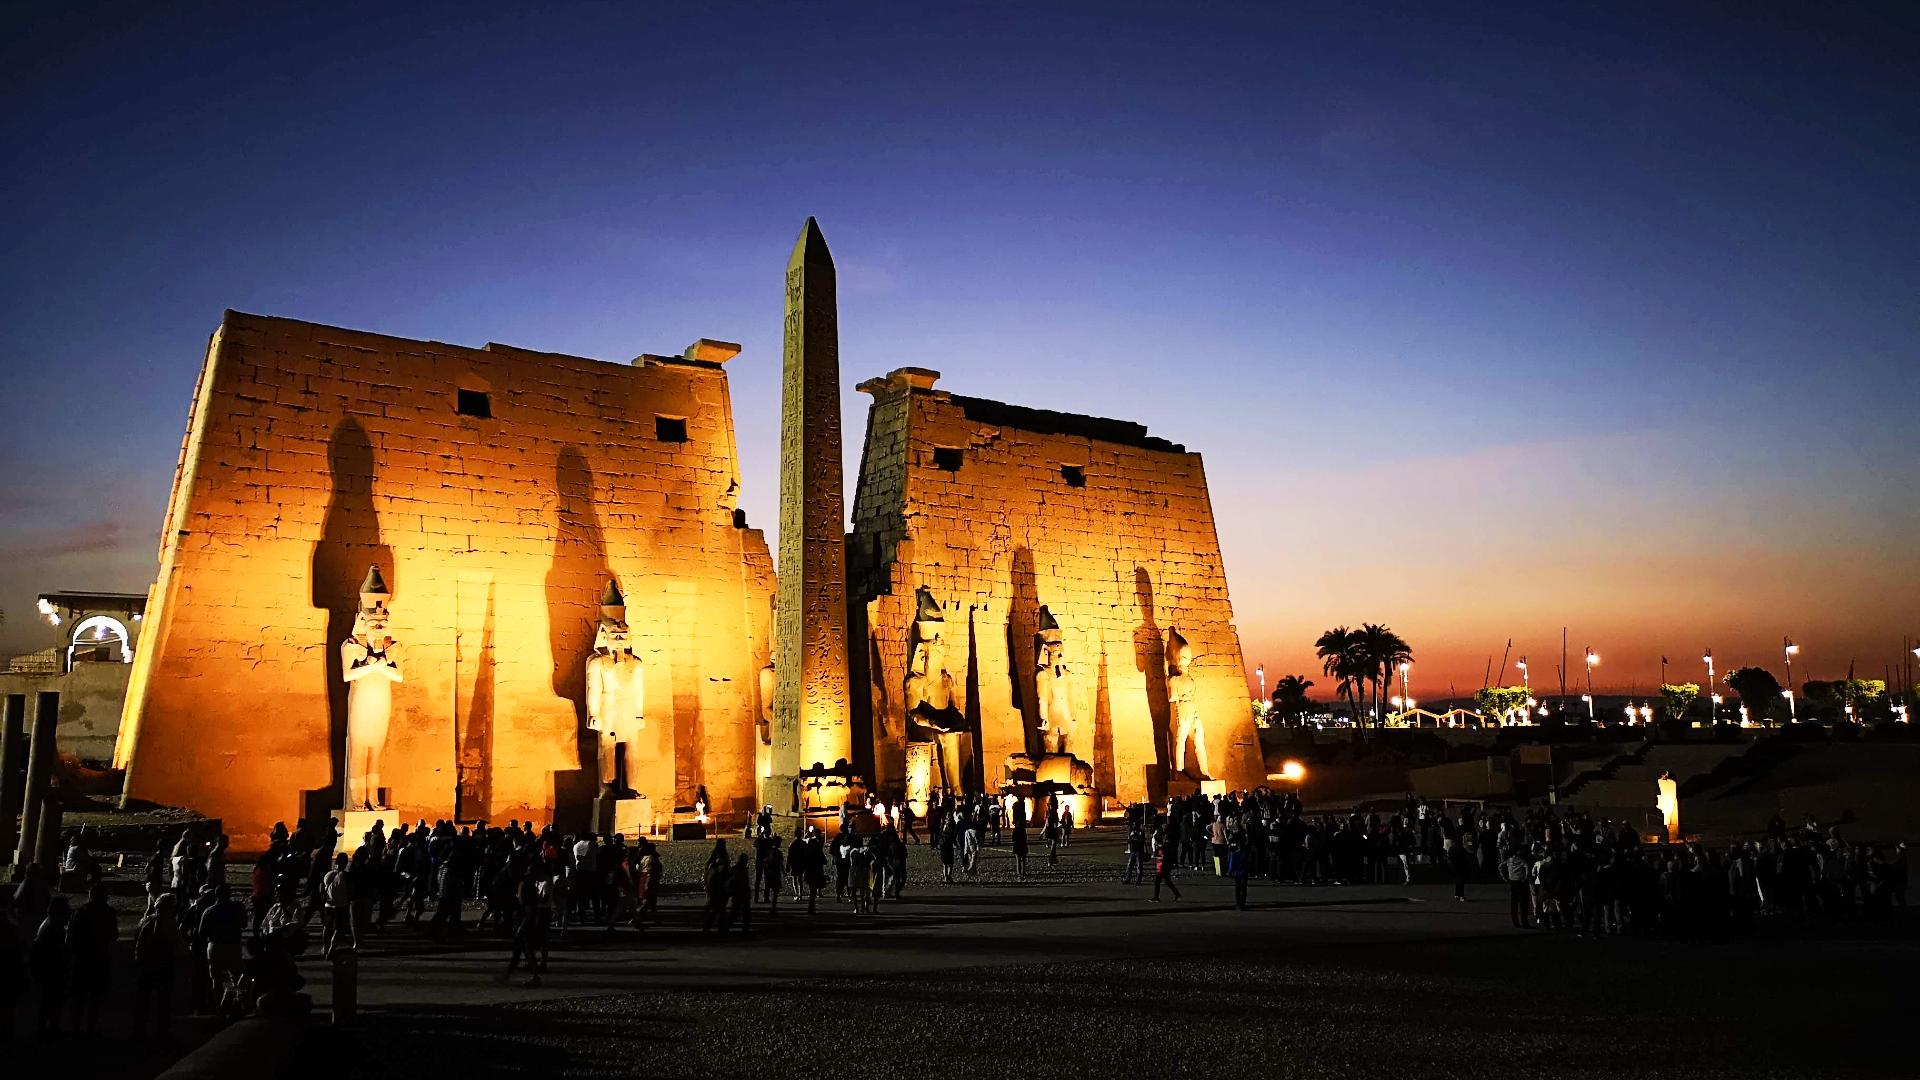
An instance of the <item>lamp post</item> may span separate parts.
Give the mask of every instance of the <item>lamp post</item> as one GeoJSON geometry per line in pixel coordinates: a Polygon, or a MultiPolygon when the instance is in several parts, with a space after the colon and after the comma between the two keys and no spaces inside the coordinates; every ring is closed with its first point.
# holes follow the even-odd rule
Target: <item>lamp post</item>
{"type": "Polygon", "coordinates": [[[1592,695],[1590,693],[1581,695],[1581,699],[1588,705],[1590,723],[1595,719],[1594,708],[1594,701],[1592,695]]]}
{"type": "Polygon", "coordinates": [[[1790,722],[1797,720],[1797,716],[1794,692],[1790,689],[1781,691],[1788,702],[1790,714],[1790,722]]]}
{"type": "Polygon", "coordinates": [[[1654,709],[1649,705],[1642,705],[1639,710],[1642,726],[1650,724],[1654,709]]]}
{"type": "Polygon", "coordinates": [[[1787,679],[1787,685],[1786,689],[1790,698],[1793,689],[1792,658],[1799,650],[1799,646],[1791,641],[1791,637],[1783,637],[1783,650],[1787,679]]]}
{"type": "Polygon", "coordinates": [[[1589,645],[1586,649],[1585,659],[1587,686],[1587,693],[1584,697],[1589,707],[1589,719],[1593,720],[1593,690],[1592,679],[1593,669],[1599,662],[1599,657],[1589,645]]]}
{"type": "Polygon", "coordinates": [[[1268,701],[1264,670],[1264,664],[1256,666],[1256,675],[1259,682],[1261,701],[1268,701]]]}
{"type": "Polygon", "coordinates": [[[1410,662],[1403,661],[1399,665],[1399,671],[1402,681],[1402,698],[1409,701],[1407,708],[1411,708],[1409,685],[1410,662]]]}
{"type": "Polygon", "coordinates": [[[1720,702],[1720,695],[1714,692],[1714,660],[1710,647],[1705,652],[1703,657],[1707,670],[1707,688],[1709,692],[1711,701],[1710,710],[1710,722],[1717,724],[1717,706],[1720,702]]]}
{"type": "Polygon", "coordinates": [[[1530,673],[1527,658],[1523,656],[1518,659],[1517,665],[1523,676],[1523,687],[1529,696],[1531,696],[1530,685],[1530,673]]]}

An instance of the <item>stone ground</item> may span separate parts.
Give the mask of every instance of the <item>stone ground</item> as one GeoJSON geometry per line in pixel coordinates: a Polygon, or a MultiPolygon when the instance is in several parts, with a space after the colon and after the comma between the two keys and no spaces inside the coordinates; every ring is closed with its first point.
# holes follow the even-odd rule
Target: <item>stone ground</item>
{"type": "MultiPolygon", "coordinates": [[[[551,969],[538,986],[504,978],[506,943],[490,934],[439,947],[405,930],[369,940],[360,967],[361,1016],[344,1028],[314,1027],[285,1075],[300,1077],[762,1077],[821,1073],[919,1078],[1177,1076],[1605,1077],[1920,1076],[1920,1057],[1906,1024],[1920,946],[1914,923],[1802,926],[1768,919],[1753,940],[1720,945],[1581,938],[1512,930],[1501,885],[1479,885],[1459,904],[1445,885],[1254,886],[1253,911],[1235,912],[1227,884],[1185,874],[1182,901],[1147,904],[1145,890],[1118,883],[1119,842],[1109,834],[1077,841],[1057,868],[1033,858],[1034,881],[1013,882],[1005,850],[988,849],[978,877],[946,888],[929,851],[916,847],[908,897],[864,918],[830,903],[812,917],[788,906],[749,935],[701,935],[689,883],[668,891],[665,925],[642,932],[575,928],[556,940],[551,969]]],[[[707,846],[668,844],[669,881],[691,882],[707,846]]],[[[312,956],[303,967],[322,1010],[329,1004],[328,967],[312,956]]]]}

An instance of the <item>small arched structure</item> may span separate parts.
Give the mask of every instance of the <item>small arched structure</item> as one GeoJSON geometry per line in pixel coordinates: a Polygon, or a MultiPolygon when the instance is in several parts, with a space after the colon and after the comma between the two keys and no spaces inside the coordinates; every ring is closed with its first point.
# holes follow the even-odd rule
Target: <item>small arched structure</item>
{"type": "Polygon", "coordinates": [[[93,614],[76,623],[69,637],[65,655],[64,670],[70,671],[76,663],[99,662],[114,662],[130,664],[133,658],[133,636],[125,623],[110,615],[93,614]]]}

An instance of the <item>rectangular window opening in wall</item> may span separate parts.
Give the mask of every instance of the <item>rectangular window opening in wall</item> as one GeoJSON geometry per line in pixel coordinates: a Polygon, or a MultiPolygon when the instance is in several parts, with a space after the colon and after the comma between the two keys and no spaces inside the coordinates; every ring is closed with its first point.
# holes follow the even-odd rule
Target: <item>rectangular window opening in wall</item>
{"type": "Polygon", "coordinates": [[[459,415],[480,418],[491,418],[490,399],[486,392],[464,389],[456,389],[456,410],[459,415]]]}
{"type": "Polygon", "coordinates": [[[686,418],[682,417],[656,416],[656,437],[660,442],[683,443],[688,441],[687,422],[686,418]]]}
{"type": "Polygon", "coordinates": [[[1084,467],[1072,465],[1062,465],[1060,472],[1068,487],[1083,488],[1086,484],[1084,467]]]}
{"type": "Polygon", "coordinates": [[[933,458],[935,466],[943,471],[956,472],[961,468],[963,458],[963,452],[960,448],[948,447],[936,447],[933,451],[933,458]]]}

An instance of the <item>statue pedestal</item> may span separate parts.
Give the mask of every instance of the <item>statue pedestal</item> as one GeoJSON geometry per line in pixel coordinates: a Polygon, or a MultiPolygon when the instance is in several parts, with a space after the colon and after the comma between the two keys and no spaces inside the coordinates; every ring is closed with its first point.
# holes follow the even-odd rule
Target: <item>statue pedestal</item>
{"type": "Polygon", "coordinates": [[[628,839],[657,835],[658,829],[651,801],[644,795],[617,796],[603,793],[593,802],[593,826],[595,832],[604,835],[617,833],[628,839]]]}
{"type": "Polygon", "coordinates": [[[395,810],[390,808],[371,810],[348,810],[340,813],[340,836],[337,850],[350,855],[361,846],[363,838],[377,822],[385,823],[383,832],[390,837],[400,822],[400,817],[395,810]]]}
{"type": "Polygon", "coordinates": [[[925,817],[933,787],[934,746],[929,742],[909,742],[905,749],[905,769],[906,773],[905,798],[916,814],[925,817]]]}

